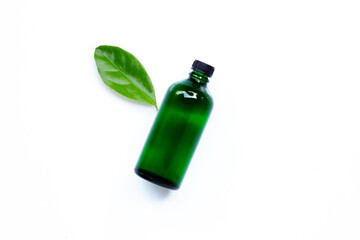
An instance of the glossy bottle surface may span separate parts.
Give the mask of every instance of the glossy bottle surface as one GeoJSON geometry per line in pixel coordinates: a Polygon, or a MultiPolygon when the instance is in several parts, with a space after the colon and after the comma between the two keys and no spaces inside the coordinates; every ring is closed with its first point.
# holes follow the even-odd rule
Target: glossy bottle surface
{"type": "Polygon", "coordinates": [[[136,166],[135,171],[138,175],[156,184],[172,189],[178,189],[181,183],[200,138],[210,114],[213,106],[213,100],[207,88],[207,77],[199,72],[193,71],[188,79],[184,81],[176,83],[170,86],[164,99],[142,152],[139,160],[136,166]]]}

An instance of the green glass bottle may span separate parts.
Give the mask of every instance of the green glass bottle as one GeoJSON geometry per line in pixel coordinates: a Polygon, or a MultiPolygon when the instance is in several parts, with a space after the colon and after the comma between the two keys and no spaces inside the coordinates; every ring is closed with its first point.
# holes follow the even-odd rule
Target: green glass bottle
{"type": "Polygon", "coordinates": [[[214,69],[213,67],[200,61],[195,60],[192,66],[193,71],[190,74],[188,79],[174,84],[170,86],[160,108],[137,164],[134,171],[143,178],[160,186],[175,190],[179,188],[202,133],[211,112],[213,105],[213,100],[207,88],[208,78],[212,76],[214,69]]]}

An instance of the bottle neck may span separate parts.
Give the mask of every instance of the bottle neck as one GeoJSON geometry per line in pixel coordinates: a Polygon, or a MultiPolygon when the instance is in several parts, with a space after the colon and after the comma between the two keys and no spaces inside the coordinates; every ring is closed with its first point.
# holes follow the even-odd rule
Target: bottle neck
{"type": "Polygon", "coordinates": [[[200,85],[204,85],[206,86],[209,81],[207,76],[204,74],[194,70],[194,71],[190,73],[190,80],[200,84],[200,85]]]}

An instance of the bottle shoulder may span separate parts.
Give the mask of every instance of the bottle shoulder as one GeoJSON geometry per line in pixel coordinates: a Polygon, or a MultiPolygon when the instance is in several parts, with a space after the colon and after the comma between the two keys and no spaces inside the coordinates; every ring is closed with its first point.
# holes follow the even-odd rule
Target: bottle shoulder
{"type": "Polygon", "coordinates": [[[188,79],[182,81],[176,82],[170,86],[168,90],[168,94],[172,95],[181,96],[186,99],[187,98],[197,99],[204,102],[208,102],[211,105],[213,105],[213,99],[207,87],[194,82],[188,79]]]}

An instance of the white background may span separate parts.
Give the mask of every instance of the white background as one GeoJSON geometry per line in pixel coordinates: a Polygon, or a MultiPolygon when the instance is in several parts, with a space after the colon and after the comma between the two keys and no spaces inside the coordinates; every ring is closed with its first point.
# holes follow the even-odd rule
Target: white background
{"type": "Polygon", "coordinates": [[[234,239],[261,240],[360,239],[360,2],[355,0],[249,1],[184,1],[131,0],[74,1],[23,0],[19,1],[1,1],[0,10],[1,29],[0,86],[0,239],[60,240],[171,239],[234,239]],[[95,47],[105,44],[118,46],[134,54],[143,64],[151,77],[160,104],[169,84],[187,78],[193,60],[198,59],[215,66],[215,74],[208,85],[216,104],[180,191],[168,191],[147,182],[136,176],[133,169],[156,114],[155,108],[129,101],[110,90],[99,78],[93,56],[95,47]]]}

